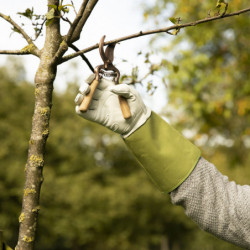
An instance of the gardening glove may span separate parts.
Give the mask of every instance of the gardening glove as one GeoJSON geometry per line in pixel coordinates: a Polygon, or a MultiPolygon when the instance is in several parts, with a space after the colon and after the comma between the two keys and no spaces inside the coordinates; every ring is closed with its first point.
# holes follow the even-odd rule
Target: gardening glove
{"type": "Polygon", "coordinates": [[[79,89],[79,93],[76,97],[75,102],[77,104],[76,109],[76,113],[86,119],[92,121],[96,122],[106,127],[115,132],[121,134],[125,138],[130,135],[145,123],[148,118],[150,117],[151,111],[148,107],[146,107],[137,91],[131,86],[124,84],[115,85],[114,81],[109,80],[104,78],[101,79],[95,92],[89,108],[86,112],[80,112],[79,107],[84,97],[89,91],[89,85],[94,79],[96,75],[92,74],[79,89]],[[122,96],[126,98],[131,112],[131,117],[128,119],[124,119],[121,110],[118,98],[118,95],[122,96]]]}
{"type": "Polygon", "coordinates": [[[153,112],[150,117],[143,126],[142,126],[136,131],[124,140],[126,144],[136,158],[138,162],[144,169],[158,189],[164,193],[169,193],[178,187],[190,174],[195,167],[200,157],[200,150],[166,122],[159,116],[153,112]]]}
{"type": "MultiPolygon", "coordinates": [[[[111,81],[102,78],[96,91],[89,110],[85,113],[79,112],[79,106],[83,99],[83,97],[89,90],[88,84],[81,86],[80,93],[76,98],[76,112],[81,116],[85,118],[99,123],[123,135],[125,143],[134,155],[139,163],[143,168],[158,188],[164,193],[169,193],[179,186],[190,174],[195,167],[200,157],[200,150],[185,138],[160,117],[145,106],[136,90],[132,87],[124,84],[116,85],[111,81]],[[130,119],[125,120],[122,115],[117,95],[123,95],[128,101],[132,115],[130,119]]],[[[89,84],[94,79],[94,75],[87,80],[89,84]]]]}

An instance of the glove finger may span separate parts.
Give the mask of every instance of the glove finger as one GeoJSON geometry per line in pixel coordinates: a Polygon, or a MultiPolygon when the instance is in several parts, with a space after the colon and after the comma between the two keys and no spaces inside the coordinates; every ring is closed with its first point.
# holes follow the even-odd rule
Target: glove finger
{"type": "Polygon", "coordinates": [[[93,81],[95,78],[95,74],[91,74],[86,80],[85,78],[85,82],[82,84],[81,85],[79,89],[79,92],[83,95],[84,95],[88,94],[90,90],[89,86],[93,81]]]}
{"type": "Polygon", "coordinates": [[[89,93],[90,89],[89,84],[88,84],[84,82],[80,87],[79,90],[80,94],[84,95],[83,96],[89,93]]]}
{"type": "Polygon", "coordinates": [[[82,94],[78,93],[74,101],[76,103],[74,104],[80,105],[82,103],[84,96],[82,94]]]}
{"type": "Polygon", "coordinates": [[[91,74],[88,78],[85,79],[85,83],[89,84],[92,83],[96,76],[95,74],[91,74]]]}
{"type": "Polygon", "coordinates": [[[124,97],[128,99],[132,98],[133,97],[134,97],[133,93],[131,91],[131,87],[126,84],[118,84],[120,85],[115,85],[110,87],[109,90],[113,93],[117,95],[123,96],[124,97]]]}
{"type": "Polygon", "coordinates": [[[80,116],[86,119],[91,121],[95,121],[96,113],[96,112],[97,111],[93,110],[88,109],[86,112],[82,112],[79,110],[79,106],[78,104],[75,108],[76,113],[80,116]]]}
{"type": "Polygon", "coordinates": [[[95,111],[91,109],[89,109],[85,112],[80,111],[80,105],[76,105],[75,108],[75,112],[79,115],[85,118],[86,119],[91,118],[91,115],[88,113],[94,114],[95,111]]]}
{"type": "Polygon", "coordinates": [[[81,116],[82,114],[82,113],[79,109],[80,106],[78,105],[76,106],[75,107],[75,111],[77,114],[81,116]]]}

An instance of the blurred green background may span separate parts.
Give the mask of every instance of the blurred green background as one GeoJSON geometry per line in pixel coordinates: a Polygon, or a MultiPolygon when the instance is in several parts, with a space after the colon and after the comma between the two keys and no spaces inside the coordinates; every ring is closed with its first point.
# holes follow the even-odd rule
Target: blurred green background
{"type": "MultiPolygon", "coordinates": [[[[47,145],[44,173],[45,180],[42,187],[41,202],[36,249],[47,250],[85,249],[130,250],[205,249],[240,249],[202,231],[186,217],[182,208],[171,205],[169,197],[161,194],[154,186],[125,147],[121,138],[102,127],[81,119],[75,114],[73,101],[80,83],[69,81],[67,90],[62,93],[54,92],[52,114],[50,126],[50,134],[47,145]]],[[[249,13],[241,16],[185,29],[176,36],[161,34],[153,36],[150,42],[150,53],[145,56],[145,67],[153,68],[152,74],[159,80],[144,81],[144,85],[149,91],[160,82],[166,85],[166,92],[168,96],[168,105],[162,109],[162,115],[166,116],[170,123],[201,148],[206,159],[215,164],[220,171],[239,184],[250,184],[250,158],[249,154],[250,142],[250,75],[249,71],[250,59],[250,24],[249,13]]],[[[34,85],[26,81],[25,69],[20,60],[8,59],[5,66],[0,68],[0,226],[8,243],[14,247],[17,239],[19,219],[24,180],[24,174],[34,101],[34,85]]],[[[167,26],[170,16],[180,17],[185,22],[207,17],[208,9],[212,9],[209,15],[214,15],[216,2],[196,0],[176,1],[167,1],[157,0],[151,5],[146,3],[141,6],[145,21],[160,27],[167,26]]],[[[247,7],[247,1],[234,0],[230,2],[229,11],[235,11],[247,7]]]]}

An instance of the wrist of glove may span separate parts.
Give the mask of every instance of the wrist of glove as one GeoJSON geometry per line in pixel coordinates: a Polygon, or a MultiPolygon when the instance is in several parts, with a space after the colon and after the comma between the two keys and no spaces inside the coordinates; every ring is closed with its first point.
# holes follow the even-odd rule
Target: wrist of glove
{"type": "Polygon", "coordinates": [[[151,110],[144,104],[138,92],[131,86],[124,84],[114,85],[116,84],[112,81],[104,78],[100,79],[98,86],[95,92],[89,108],[86,112],[82,112],[79,110],[79,106],[84,98],[85,95],[87,95],[90,89],[89,84],[95,79],[95,74],[91,75],[79,89],[79,93],[76,97],[75,101],[76,105],[76,113],[82,117],[86,119],[91,121],[96,122],[106,127],[115,132],[121,134],[125,138],[130,135],[145,123],[151,114],[151,110]],[[121,111],[119,102],[118,95],[122,96],[126,98],[131,112],[131,117],[128,119],[124,119],[121,111]]]}

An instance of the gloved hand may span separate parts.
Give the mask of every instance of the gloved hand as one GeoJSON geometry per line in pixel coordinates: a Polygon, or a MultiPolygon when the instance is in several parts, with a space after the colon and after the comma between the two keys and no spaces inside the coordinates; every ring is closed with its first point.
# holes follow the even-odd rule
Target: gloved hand
{"type": "Polygon", "coordinates": [[[186,139],[177,131],[173,128],[160,117],[145,106],[137,91],[131,86],[123,84],[115,85],[112,81],[105,79],[101,79],[94,95],[88,111],[84,113],[78,110],[84,96],[89,90],[89,83],[93,81],[95,76],[91,75],[81,87],[75,101],[77,105],[76,112],[81,116],[87,119],[101,124],[118,133],[123,135],[125,143],[134,155],[138,161],[155,184],[162,192],[169,193],[179,186],[191,173],[199,159],[200,155],[200,150],[186,139]],[[132,116],[126,120],[123,117],[120,107],[117,95],[121,95],[127,98],[132,116]]]}
{"type": "Polygon", "coordinates": [[[125,138],[130,135],[145,123],[151,114],[151,110],[147,107],[146,107],[137,91],[131,86],[124,84],[115,85],[113,81],[106,79],[102,78],[99,83],[87,112],[80,112],[79,107],[84,97],[89,91],[89,84],[94,80],[95,76],[94,74],[87,78],[84,84],[80,87],[79,91],[80,93],[76,96],[75,103],[77,104],[76,109],[76,113],[86,119],[92,121],[96,122],[106,127],[115,132],[121,134],[125,138]],[[118,95],[120,95],[126,98],[131,112],[131,118],[127,119],[124,119],[121,111],[119,102],[118,95]]]}

